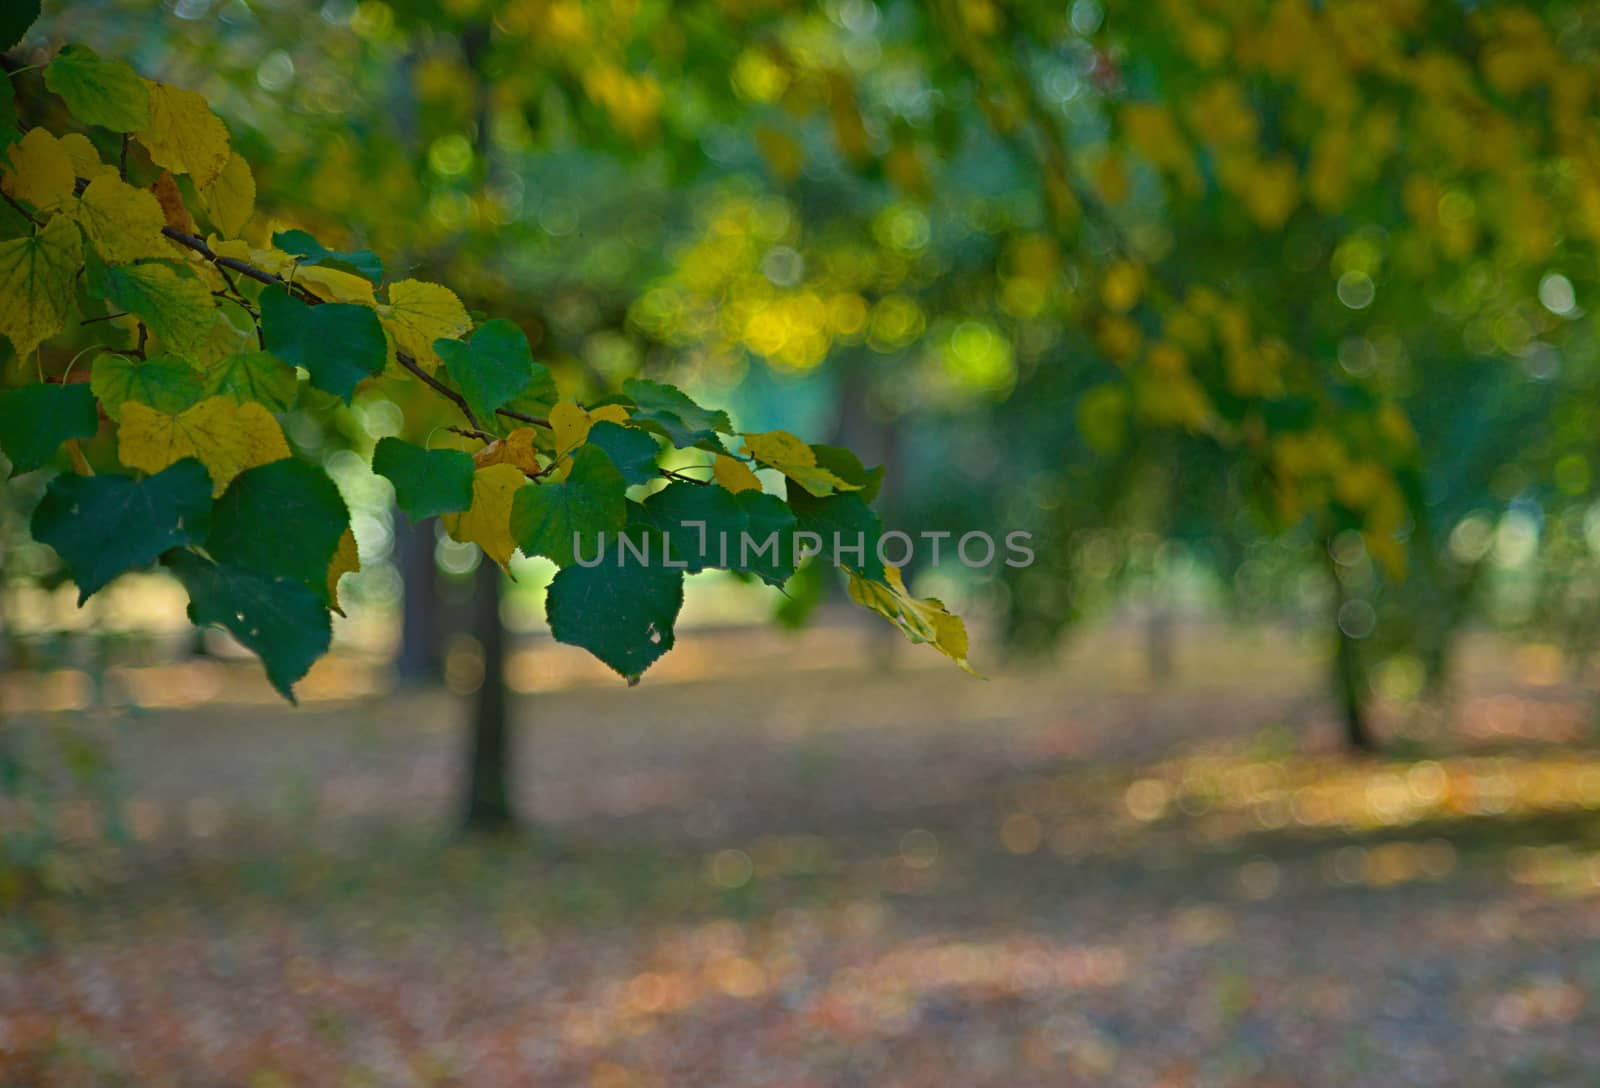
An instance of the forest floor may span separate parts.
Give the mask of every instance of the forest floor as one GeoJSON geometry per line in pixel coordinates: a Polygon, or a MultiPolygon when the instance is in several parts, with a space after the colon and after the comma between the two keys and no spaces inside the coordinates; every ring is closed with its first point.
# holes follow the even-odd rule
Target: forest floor
{"type": "Polygon", "coordinates": [[[531,832],[486,844],[452,837],[462,701],[444,692],[340,696],[377,685],[361,662],[331,662],[298,711],[260,699],[253,672],[215,663],[117,681],[168,708],[24,715],[7,728],[27,751],[112,756],[80,791],[116,797],[116,821],[89,795],[5,812],[14,846],[29,842],[25,820],[48,810],[56,838],[0,923],[0,1085],[749,1086],[1594,1086],[1600,1063],[1600,755],[1591,696],[1560,682],[1547,649],[1477,646],[1463,671],[1473,679],[1447,726],[1391,712],[1392,755],[1360,760],[1339,754],[1315,663],[1287,633],[1184,632],[1175,677],[1151,685],[1130,633],[1091,639],[1050,670],[1003,671],[975,682],[925,650],[891,651],[849,627],[796,636],[696,633],[636,690],[602,678],[558,646],[520,651],[519,739],[518,792],[531,832]]]}

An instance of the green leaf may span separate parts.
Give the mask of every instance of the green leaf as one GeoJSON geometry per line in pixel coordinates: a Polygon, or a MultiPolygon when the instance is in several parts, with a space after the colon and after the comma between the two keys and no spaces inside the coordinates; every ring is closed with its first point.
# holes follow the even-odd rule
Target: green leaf
{"type": "Polygon", "coordinates": [[[628,486],[647,483],[657,478],[657,458],[659,451],[658,443],[649,433],[639,429],[601,420],[591,426],[585,443],[601,448],[620,472],[628,486]]]}
{"type": "Polygon", "coordinates": [[[132,68],[121,62],[101,58],[90,49],[80,45],[64,45],[44,71],[44,81],[48,89],[62,98],[73,116],[80,122],[124,133],[137,132],[149,127],[151,119],[149,92],[144,82],[132,68]]]}
{"type": "Polygon", "coordinates": [[[224,563],[219,565],[186,550],[175,553],[170,564],[191,597],[187,615],[196,626],[220,625],[261,658],[270,681],[290,702],[295,702],[292,687],[327,650],[331,640],[331,622],[328,607],[320,595],[293,578],[263,574],[224,563]]]}
{"type": "MultiPolygon", "coordinates": [[[[797,519],[796,532],[814,533],[820,539],[821,557],[839,566],[856,571],[867,578],[880,581],[884,580],[883,565],[877,554],[878,543],[883,531],[880,519],[856,492],[840,493],[818,498],[810,494],[792,480],[787,485],[787,502],[797,519]]],[[[806,541],[808,546],[818,542],[806,541]]]]}
{"type": "Polygon", "coordinates": [[[792,577],[796,569],[794,538],[797,522],[793,511],[777,496],[751,490],[734,495],[746,520],[745,532],[752,542],[747,550],[742,546],[733,569],[753,573],[769,584],[781,587],[792,577]],[[775,536],[775,544],[768,546],[775,536]]]}
{"type": "MultiPolygon", "coordinates": [[[[0,242],[0,310],[0,334],[10,340],[17,357],[31,354],[40,342],[61,333],[73,304],[75,280],[85,258],[81,232],[66,215],[56,215],[41,229],[26,236],[0,242]]],[[[14,149],[20,156],[21,145],[14,149]]]]}
{"type": "Polygon", "coordinates": [[[732,569],[738,562],[742,534],[747,527],[747,519],[735,495],[721,487],[678,481],[649,496],[642,504],[647,515],[669,540],[672,561],[687,563],[687,573],[697,573],[708,568],[732,569]]]}
{"type": "Polygon", "coordinates": [[[267,351],[236,353],[214,364],[203,376],[205,396],[225,395],[239,403],[257,402],[273,412],[288,410],[295,402],[298,385],[295,369],[267,351]]]}
{"type": "MultiPolygon", "coordinates": [[[[535,362],[532,366],[532,376],[527,387],[503,406],[524,415],[547,419],[552,408],[560,398],[559,390],[554,379],[544,365],[535,362]]],[[[483,421],[488,428],[503,434],[526,424],[506,416],[494,416],[492,426],[489,420],[483,421]]]]}
{"type": "Polygon", "coordinates": [[[374,471],[390,480],[395,489],[397,505],[406,516],[414,521],[438,514],[468,510],[472,503],[475,466],[471,455],[461,450],[428,450],[394,437],[384,437],[376,446],[373,459],[374,471]]]}
{"type": "Polygon", "coordinates": [[[515,495],[510,518],[511,533],[527,556],[544,555],[564,567],[574,562],[574,535],[582,538],[585,558],[591,557],[600,545],[593,537],[607,531],[621,531],[626,523],[625,482],[621,474],[601,450],[585,445],[574,451],[572,469],[564,481],[523,488],[515,495]]]}
{"type": "Polygon", "coordinates": [[[715,432],[734,433],[727,412],[704,409],[674,386],[645,379],[630,379],[623,383],[623,391],[637,405],[631,422],[666,436],[678,448],[697,447],[720,451],[724,449],[715,432]]]}
{"type": "Polygon", "coordinates": [[[143,361],[116,354],[102,354],[94,361],[90,386],[111,419],[120,419],[122,405],[131,399],[169,415],[177,415],[206,397],[205,376],[186,361],[175,356],[165,355],[143,361]]]}
{"type": "Polygon", "coordinates": [[[647,524],[669,537],[672,561],[686,563],[687,574],[707,569],[721,569],[753,573],[769,584],[782,586],[795,570],[793,535],[797,523],[794,515],[781,499],[755,490],[734,494],[719,486],[708,486],[678,481],[647,497],[639,511],[647,524]]]}
{"type": "Polygon", "coordinates": [[[557,572],[548,589],[546,602],[547,620],[555,640],[584,648],[632,683],[674,644],[674,624],[683,600],[683,571],[660,565],[663,542],[658,534],[640,534],[640,548],[647,548],[650,562],[642,562],[616,549],[608,549],[605,561],[595,567],[569,566],[557,572]]]}
{"type": "Polygon", "coordinates": [[[6,4],[0,5],[0,51],[8,50],[20,42],[42,11],[40,0],[7,0],[6,4]]]}
{"type": "Polygon", "coordinates": [[[314,590],[320,599],[326,594],[328,569],[349,520],[347,508],[335,485],[320,468],[294,458],[285,458],[241,472],[217,501],[212,514],[212,527],[205,543],[206,551],[217,561],[270,575],[280,575],[298,580],[314,590]]]}
{"type": "Polygon", "coordinates": [[[885,466],[877,466],[869,470],[854,452],[846,448],[827,445],[812,445],[811,449],[815,455],[817,466],[860,488],[858,495],[869,504],[875,500],[879,492],[885,473],[885,466]]]}
{"type": "Polygon", "coordinates": [[[0,77],[0,162],[9,163],[7,149],[19,139],[21,135],[15,108],[15,95],[14,88],[9,78],[0,77]]]}
{"type": "Polygon", "coordinates": [[[442,360],[448,373],[479,418],[489,420],[497,409],[522,393],[533,380],[535,366],[526,336],[518,326],[507,320],[493,320],[478,328],[467,342],[449,339],[435,340],[433,347],[442,360]]]}
{"type": "Polygon", "coordinates": [[[387,342],[377,314],[367,306],[339,303],[308,304],[280,289],[268,289],[260,299],[261,325],[266,350],[289,364],[307,369],[312,386],[338,396],[348,404],[358,383],[383,371],[387,356],[387,342]]]}
{"type": "Polygon", "coordinates": [[[0,449],[12,462],[12,476],[39,468],[51,461],[62,444],[70,439],[92,437],[98,429],[98,415],[93,394],[87,384],[34,383],[0,394],[0,449]]]}
{"type": "Polygon", "coordinates": [[[122,573],[147,566],[169,549],[199,542],[207,533],[212,504],[210,475],[198,460],[186,459],[142,480],[112,473],[88,477],[67,474],[53,478],[32,517],[33,536],[58,551],[79,589],[79,604],[122,573]]]}
{"type": "Polygon", "coordinates": [[[97,259],[88,261],[87,285],[91,296],[107,300],[140,318],[168,350],[186,357],[200,357],[212,334],[215,318],[214,300],[203,282],[187,269],[159,262],[107,266],[97,259]]]}
{"type": "Polygon", "coordinates": [[[298,258],[300,264],[334,267],[360,275],[376,285],[381,282],[384,272],[382,262],[372,250],[337,251],[325,248],[310,234],[302,230],[274,231],[272,241],[275,248],[298,258]]]}

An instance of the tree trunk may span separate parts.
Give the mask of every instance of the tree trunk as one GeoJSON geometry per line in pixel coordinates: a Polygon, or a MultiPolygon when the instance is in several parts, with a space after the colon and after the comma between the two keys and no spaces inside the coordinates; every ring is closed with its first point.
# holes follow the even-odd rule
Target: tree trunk
{"type": "Polygon", "coordinates": [[[505,636],[500,614],[501,570],[485,556],[478,567],[473,604],[473,632],[483,651],[483,680],[475,698],[468,742],[466,791],[463,814],[464,829],[471,833],[502,832],[510,829],[517,823],[511,797],[512,762],[506,688],[504,680],[505,636]]]}
{"type": "Polygon", "coordinates": [[[434,685],[442,680],[444,618],[435,557],[435,531],[432,519],[413,522],[396,511],[394,518],[399,566],[402,579],[402,621],[400,643],[395,663],[397,677],[404,686],[434,685]]]}
{"type": "Polygon", "coordinates": [[[1175,618],[1170,603],[1159,596],[1159,591],[1153,591],[1149,602],[1144,624],[1146,666],[1148,678],[1154,686],[1166,686],[1172,680],[1176,670],[1176,645],[1175,618]]]}
{"type": "Polygon", "coordinates": [[[1324,549],[1333,590],[1332,620],[1337,641],[1333,664],[1333,680],[1343,719],[1346,744],[1355,752],[1376,752],[1378,747],[1366,715],[1365,679],[1357,641],[1346,634],[1340,623],[1340,615],[1348,599],[1335,562],[1325,542],[1324,549]]]}

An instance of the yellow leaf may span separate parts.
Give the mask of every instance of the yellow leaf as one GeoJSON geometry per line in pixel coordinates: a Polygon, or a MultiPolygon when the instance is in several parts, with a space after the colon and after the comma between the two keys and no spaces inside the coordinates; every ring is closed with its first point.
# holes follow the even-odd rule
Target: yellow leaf
{"type": "Polygon", "coordinates": [[[213,234],[207,237],[207,246],[219,257],[229,257],[244,261],[272,274],[285,276],[295,267],[294,257],[272,247],[264,250],[255,248],[243,240],[224,240],[213,234]]]}
{"type": "Polygon", "coordinates": [[[200,459],[212,477],[214,495],[220,495],[235,476],[246,469],[285,458],[292,455],[278,422],[266,408],[255,402],[240,404],[226,396],[215,396],[172,416],[135,401],[124,402],[118,440],[118,457],[125,466],[155,473],[188,456],[200,459]]]}
{"type": "Polygon", "coordinates": [[[334,555],[329,565],[327,590],[330,607],[341,615],[346,615],[339,602],[338,589],[339,581],[344,574],[360,571],[361,567],[357,546],[352,530],[347,527],[340,538],[334,555]]]}
{"type": "Polygon", "coordinates": [[[9,148],[9,163],[0,168],[0,191],[43,212],[55,211],[73,196],[75,185],[74,167],[68,151],[57,138],[42,128],[29,129],[21,140],[9,148]]]}
{"type": "Polygon", "coordinates": [[[196,225],[184,203],[176,182],[170,171],[163,171],[149,189],[158,202],[164,216],[166,224],[176,230],[191,234],[196,233],[196,225]]]}
{"type": "Polygon", "coordinates": [[[860,490],[860,485],[852,484],[817,465],[814,451],[805,442],[789,432],[777,430],[763,433],[747,433],[743,435],[745,450],[758,461],[781,472],[813,496],[823,497],[838,491],[860,490]]]}
{"type": "Polygon", "coordinates": [[[214,183],[199,190],[199,199],[202,210],[215,229],[226,235],[238,235],[253,215],[257,188],[247,161],[236,153],[232,153],[214,183]]]}
{"type": "Polygon", "coordinates": [[[551,408],[550,421],[553,434],[554,459],[557,463],[548,475],[553,482],[564,480],[571,467],[570,453],[587,441],[588,434],[594,423],[604,421],[622,424],[629,418],[627,409],[620,405],[607,405],[588,411],[572,402],[559,402],[551,408]]]}
{"type": "Polygon", "coordinates": [[[236,315],[243,313],[225,303],[213,312],[213,317],[201,332],[185,348],[185,357],[204,370],[242,351],[253,350],[256,344],[253,321],[247,329],[241,328],[229,319],[228,312],[231,308],[236,315]]]}
{"type": "Polygon", "coordinates": [[[913,643],[929,643],[955,661],[962,669],[975,676],[980,675],[968,664],[968,638],[963,621],[935,598],[916,598],[907,591],[898,568],[885,565],[885,580],[881,582],[864,578],[851,570],[848,591],[852,599],[884,616],[902,630],[913,643]]]}
{"type": "Polygon", "coordinates": [[[488,557],[505,568],[517,545],[511,534],[509,523],[514,496],[527,482],[522,470],[510,464],[498,464],[478,469],[474,476],[472,505],[463,513],[442,515],[442,522],[451,537],[462,542],[476,543],[488,557]]]}
{"type": "Polygon", "coordinates": [[[169,257],[173,254],[161,232],[165,222],[161,207],[155,197],[124,182],[114,175],[97,177],[84,191],[76,209],[77,222],[100,258],[109,264],[122,264],[141,259],[169,257]]]}
{"type": "Polygon", "coordinates": [[[152,162],[175,173],[188,173],[198,188],[205,188],[213,184],[222,172],[230,157],[229,138],[226,128],[201,95],[194,92],[146,80],[150,92],[151,123],[148,129],[135,136],[147,148],[152,162]]]}
{"type": "Polygon", "coordinates": [[[562,401],[551,407],[550,422],[554,437],[555,457],[560,459],[584,443],[592,423],[590,416],[582,407],[570,402],[562,401]]]}
{"type": "Polygon", "coordinates": [[[60,145],[67,153],[77,177],[91,180],[104,175],[117,176],[117,167],[102,161],[97,150],[88,138],[81,133],[69,133],[59,138],[60,145]]]}
{"type": "Polygon", "coordinates": [[[501,464],[512,465],[527,474],[537,473],[541,470],[535,454],[537,433],[533,427],[523,427],[514,430],[503,438],[495,441],[473,454],[475,464],[480,468],[501,464]]]}
{"type": "Polygon", "coordinates": [[[1129,260],[1118,260],[1107,267],[1100,285],[1101,297],[1108,309],[1121,313],[1131,310],[1139,301],[1144,289],[1145,276],[1143,266],[1129,260]]]}
{"type": "Polygon", "coordinates": [[[83,263],[82,239],[77,227],[64,217],[55,217],[33,236],[0,242],[0,312],[0,332],[10,340],[18,356],[27,356],[43,341],[64,329],[76,274],[83,263]]]}
{"type": "Polygon", "coordinates": [[[733,457],[718,453],[713,466],[713,473],[716,480],[722,487],[731,492],[737,493],[749,490],[761,490],[762,486],[757,476],[745,463],[733,457]]]}
{"type": "Polygon", "coordinates": [[[335,269],[316,266],[297,266],[291,278],[297,283],[309,287],[320,297],[330,301],[361,304],[371,306],[376,304],[373,286],[370,281],[361,276],[335,269]]]}
{"type": "Polygon", "coordinates": [[[457,338],[471,329],[471,321],[464,306],[452,291],[440,285],[409,279],[389,285],[387,305],[378,306],[380,317],[399,350],[409,353],[422,368],[431,373],[441,364],[432,346],[436,339],[457,338]]]}

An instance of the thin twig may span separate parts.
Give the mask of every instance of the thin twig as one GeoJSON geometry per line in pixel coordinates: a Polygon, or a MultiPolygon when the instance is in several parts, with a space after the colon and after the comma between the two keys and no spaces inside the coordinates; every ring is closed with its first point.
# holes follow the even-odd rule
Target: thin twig
{"type": "Polygon", "coordinates": [[[119,312],[81,320],[79,325],[87,325],[105,321],[115,320],[121,318],[131,316],[128,312],[119,312]]]}
{"type": "Polygon", "coordinates": [[[552,429],[551,423],[546,419],[530,415],[507,408],[503,407],[496,409],[496,414],[501,415],[527,423],[531,425],[552,429]]]}
{"type": "MultiPolygon", "coordinates": [[[[201,237],[165,225],[161,230],[165,237],[196,252],[213,265],[227,278],[227,271],[231,270],[265,285],[282,286],[308,304],[317,305],[326,301],[309,290],[279,276],[238,259],[216,254],[201,237]]],[[[486,434],[464,397],[426,372],[409,353],[397,350],[396,359],[401,366],[457,406],[474,431],[481,435],[486,434]]],[[[507,408],[499,408],[496,413],[536,426],[552,427],[548,420],[507,408]]],[[[228,281],[237,295],[237,289],[230,277],[228,281]]],[[[78,179],[80,187],[88,184],[82,179],[78,179]]],[[[19,206],[18,210],[27,215],[27,211],[19,206]]]]}
{"type": "Polygon", "coordinates": [[[463,396],[427,373],[408,354],[396,351],[396,357],[400,365],[441,395],[452,401],[464,415],[473,429],[482,432],[481,425],[463,396]]]}
{"type": "Polygon", "coordinates": [[[0,190],[0,196],[15,210],[36,227],[41,225],[41,221],[31,213],[22,205],[8,194],[0,190]]]}

